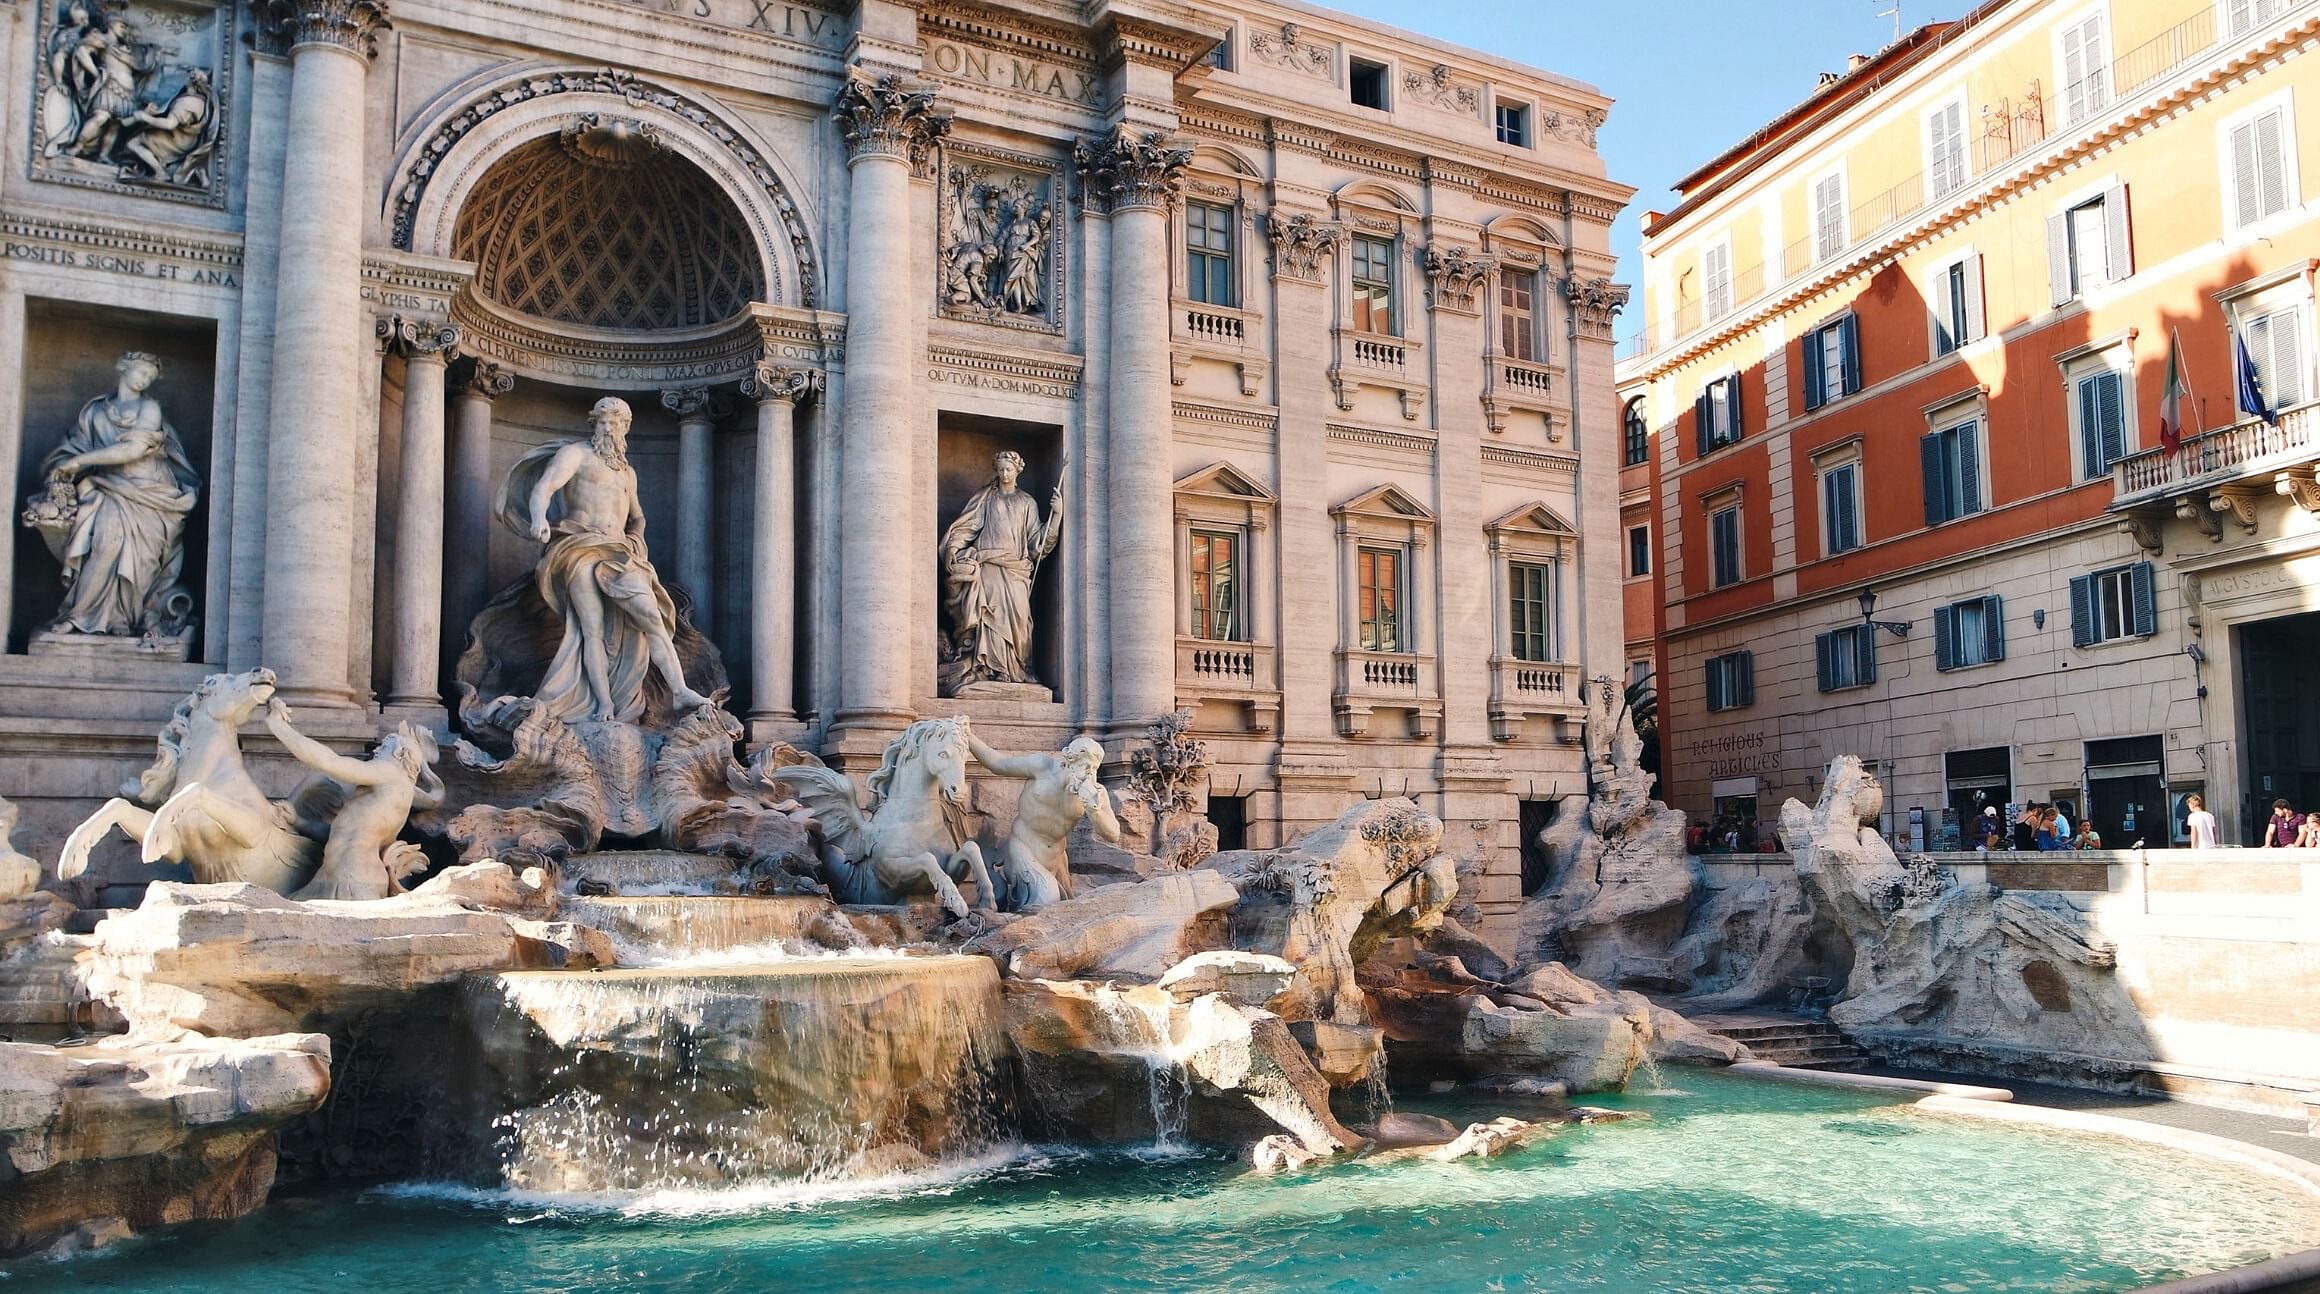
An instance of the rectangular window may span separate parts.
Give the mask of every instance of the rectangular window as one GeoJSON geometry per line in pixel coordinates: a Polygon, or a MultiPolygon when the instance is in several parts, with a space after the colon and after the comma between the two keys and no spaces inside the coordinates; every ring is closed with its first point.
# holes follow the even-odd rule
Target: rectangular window
{"type": "Polygon", "coordinates": [[[1638,466],[1648,462],[1649,446],[1649,431],[1643,408],[1643,400],[1639,397],[1628,402],[1623,421],[1624,451],[1623,466],[1638,466]]]}
{"type": "Polygon", "coordinates": [[[1816,641],[1818,688],[1822,693],[1871,685],[1876,680],[1875,626],[1858,624],[1818,634],[1816,641]]]}
{"type": "Polygon", "coordinates": [[[1389,335],[1395,334],[1395,261],[1393,240],[1357,235],[1352,241],[1353,293],[1354,328],[1361,331],[1389,335]]]}
{"type": "Polygon", "coordinates": [[[1743,578],[1741,515],[1740,505],[1734,504],[1714,511],[1710,518],[1710,533],[1712,557],[1712,587],[1721,588],[1738,582],[1743,578]]]}
{"type": "Polygon", "coordinates": [[[2004,659],[2004,636],[2001,598],[1993,595],[1935,608],[1936,669],[1946,671],[1992,663],[2004,659]]]}
{"type": "Polygon", "coordinates": [[[1360,649],[1374,652],[1406,652],[1409,648],[1403,623],[1404,550],[1400,548],[1379,548],[1364,546],[1357,553],[1360,649]]]}
{"type": "Polygon", "coordinates": [[[1649,575],[1651,568],[1651,550],[1649,526],[1635,526],[1628,529],[1628,543],[1629,551],[1628,574],[1631,578],[1649,575]]]}
{"type": "Polygon", "coordinates": [[[2096,287],[2126,279],[2132,271],[2125,187],[2113,186],[2099,195],[2048,218],[2047,228],[2051,297],[2058,306],[2096,287]]]}
{"type": "Polygon", "coordinates": [[[2102,16],[2099,11],[2064,29],[2060,36],[2065,125],[2075,125],[2105,108],[2110,100],[2108,51],[2102,16]]]}
{"type": "Polygon", "coordinates": [[[2080,444],[2081,480],[2093,480],[2109,476],[2112,465],[2126,453],[2125,402],[2125,376],[2118,371],[2105,369],[2080,376],[2073,381],[2075,418],[2080,444]]]}
{"type": "Polygon", "coordinates": [[[1534,362],[1538,357],[1538,329],[1536,309],[1537,273],[1530,271],[1504,271],[1499,276],[1499,295],[1502,354],[1512,359],[1534,362]]]}
{"type": "Polygon", "coordinates": [[[1741,708],[1753,704],[1753,653],[1744,650],[1708,658],[1705,669],[1707,700],[1707,709],[1712,712],[1741,708]]]}
{"type": "Polygon", "coordinates": [[[1733,374],[1708,383],[1695,403],[1695,418],[1698,454],[1703,457],[1715,449],[1735,442],[1741,438],[1743,430],[1740,402],[1740,376],[1733,374]]]}
{"type": "Polygon", "coordinates": [[[1926,115],[1926,172],[1929,197],[1940,198],[1960,188],[1967,178],[1966,141],[1963,118],[1964,104],[1959,100],[1952,101],[1934,109],[1926,115]]]}
{"type": "Polygon", "coordinates": [[[2103,206],[2100,199],[2074,207],[2068,214],[2069,260],[2073,293],[2078,294],[2109,280],[2103,206]]]}
{"type": "Polygon", "coordinates": [[[1242,611],[1243,580],[1240,556],[1241,536],[1237,531],[1195,530],[1190,533],[1190,560],[1193,637],[1213,641],[1247,641],[1245,618],[1242,611]]]}
{"type": "Polygon", "coordinates": [[[1351,102],[1356,105],[1379,110],[1387,110],[1387,67],[1383,64],[1353,57],[1349,62],[1349,91],[1351,102]]]}
{"type": "Polygon", "coordinates": [[[1551,614],[1553,602],[1553,569],[1544,563],[1510,562],[1508,569],[1510,600],[1509,617],[1511,654],[1515,659],[1528,662],[1546,662],[1554,659],[1551,614]]]}
{"type": "Polygon", "coordinates": [[[1815,184],[1813,190],[1813,231],[1815,263],[1830,259],[1842,252],[1846,243],[1846,226],[1847,214],[1844,203],[1844,180],[1841,173],[1824,177],[1815,184]]]}
{"type": "Polygon", "coordinates": [[[1528,147],[1530,143],[1529,115],[1531,111],[1526,104],[1501,102],[1496,103],[1495,112],[1496,135],[1498,142],[1517,147],[1528,147]]]}
{"type": "Polygon", "coordinates": [[[1933,280],[1932,309],[1934,324],[1933,354],[1937,357],[1948,354],[1983,336],[1985,332],[1980,257],[1974,254],[1942,267],[1933,280]]]}
{"type": "Polygon", "coordinates": [[[1186,205],[1187,295],[1193,301],[1224,307],[1238,306],[1234,270],[1234,214],[1231,206],[1189,201],[1186,205]]]}
{"type": "Polygon", "coordinates": [[[1731,312],[1733,306],[1729,243],[1719,243],[1708,248],[1703,255],[1703,301],[1704,319],[1711,321],[1721,318],[1731,312]]]}
{"type": "Polygon", "coordinates": [[[1928,527],[1977,513],[1984,508],[1979,449],[1979,420],[1970,420],[1921,438],[1921,456],[1924,479],[1925,520],[1928,527]]]}
{"type": "Polygon", "coordinates": [[[2288,0],[2225,0],[2227,38],[2236,38],[2249,34],[2259,25],[2271,22],[2283,14],[2288,6],[2288,0]]]}
{"type": "Polygon", "coordinates": [[[2287,209],[2291,203],[2288,169],[2287,122],[2285,108],[2275,107],[2232,125],[2227,134],[2231,183],[2226,197],[2228,217],[2235,228],[2248,226],[2287,209]]]}
{"type": "Polygon", "coordinates": [[[1858,390],[1862,382],[1856,317],[1849,314],[1806,335],[1802,350],[1805,381],[1805,404],[1807,409],[1817,408],[1858,390]]]}
{"type": "Polygon", "coordinates": [[[2148,636],[2156,632],[2152,563],[2144,562],[2110,568],[2071,578],[2070,584],[2074,646],[2083,647],[2123,638],[2148,636]]]}
{"type": "Polygon", "coordinates": [[[2304,340],[2304,307],[2299,304],[2273,308],[2263,313],[2239,318],[2239,338],[2244,344],[2256,371],[2259,394],[2275,412],[2304,402],[2308,389],[2307,378],[2308,362],[2304,340]]]}
{"type": "Polygon", "coordinates": [[[1821,496],[1823,516],[1824,556],[1833,556],[1859,548],[1863,544],[1860,512],[1859,467],[1858,462],[1847,462],[1827,469],[1821,476],[1821,496]]]}

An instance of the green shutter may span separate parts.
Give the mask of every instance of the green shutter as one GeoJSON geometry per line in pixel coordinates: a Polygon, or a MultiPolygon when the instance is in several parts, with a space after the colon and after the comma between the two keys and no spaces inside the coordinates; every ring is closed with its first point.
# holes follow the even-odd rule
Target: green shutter
{"type": "Polygon", "coordinates": [[[1816,669],[1818,690],[1825,693],[1834,690],[1834,665],[1835,653],[1834,630],[1816,635],[1816,669]]]}
{"type": "Polygon", "coordinates": [[[1859,685],[1874,684],[1877,676],[1876,643],[1876,631],[1874,625],[1864,625],[1852,631],[1855,660],[1855,682],[1859,685]]]}
{"type": "Polygon", "coordinates": [[[2132,593],[2132,622],[2134,635],[2147,637],[2155,633],[2156,628],[2153,580],[2154,566],[2147,561],[2133,566],[2130,581],[2132,593]]]}
{"type": "Polygon", "coordinates": [[[1984,597],[1984,662],[2002,661],[2005,657],[2005,641],[2002,598],[1996,594],[1984,597]]]}
{"type": "Polygon", "coordinates": [[[1753,673],[1753,651],[1743,650],[1735,654],[1739,695],[1737,705],[1744,707],[1754,703],[1753,673]]]}
{"type": "Polygon", "coordinates": [[[1920,442],[1925,524],[1930,527],[1940,525],[1950,519],[1947,510],[1947,493],[1944,481],[1943,436],[1938,432],[1922,436],[1920,442]]]}
{"type": "Polygon", "coordinates": [[[2096,617],[2095,577],[2091,574],[2071,577],[2070,592],[2073,640],[2074,646],[2085,647],[2099,641],[2096,617]]]}
{"type": "Polygon", "coordinates": [[[1823,378],[1823,367],[1818,332],[1808,332],[1802,339],[1801,349],[1804,380],[1804,406],[1808,411],[1817,408],[1822,404],[1823,378]]]}
{"type": "Polygon", "coordinates": [[[1937,671],[1947,671],[1957,667],[1957,653],[1955,641],[1956,621],[1954,609],[1947,605],[1935,608],[1934,627],[1937,671]]]}
{"type": "Polygon", "coordinates": [[[1847,395],[1860,390],[1863,384],[1856,317],[1849,314],[1840,321],[1840,349],[1843,365],[1841,391],[1847,395]]]}

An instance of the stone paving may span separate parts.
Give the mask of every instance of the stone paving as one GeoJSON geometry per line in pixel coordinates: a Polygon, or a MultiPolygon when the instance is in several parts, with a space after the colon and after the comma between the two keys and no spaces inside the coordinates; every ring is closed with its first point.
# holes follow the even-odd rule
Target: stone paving
{"type": "Polygon", "coordinates": [[[2008,1088],[2019,1103],[2088,1112],[2174,1127],[2235,1139],[2320,1165],[2320,1139],[2310,1135],[2302,1121],[2180,1100],[2106,1092],[1948,1072],[1871,1066],[1857,1072],[1909,1079],[1966,1083],[2008,1088]]]}

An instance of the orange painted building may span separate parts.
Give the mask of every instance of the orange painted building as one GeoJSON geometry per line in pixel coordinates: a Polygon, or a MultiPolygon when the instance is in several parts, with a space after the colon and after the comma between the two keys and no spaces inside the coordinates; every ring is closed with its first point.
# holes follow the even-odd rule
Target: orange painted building
{"type": "Polygon", "coordinates": [[[1824,82],[1807,100],[1680,182],[1678,207],[1645,219],[1644,337],[1618,370],[1623,409],[1642,420],[1650,485],[1622,491],[1652,523],[1651,614],[1629,607],[1630,659],[1649,654],[1659,681],[1664,798],[1694,815],[1775,818],[1784,798],[1812,799],[1830,756],[1856,752],[1883,772],[1890,833],[1940,848],[1944,830],[2023,801],[2056,802],[2115,845],[2184,843],[2184,798],[2200,792],[2231,843],[2252,843],[2273,798],[2320,809],[2320,422],[2315,421],[2313,270],[2320,260],[2320,15],[2313,0],[1994,0],[1954,22],[1930,25],[1824,82]],[[2170,406],[2186,440],[2170,453],[2161,434],[2170,406]],[[2168,402],[2171,350],[2188,388],[2168,402]]]}

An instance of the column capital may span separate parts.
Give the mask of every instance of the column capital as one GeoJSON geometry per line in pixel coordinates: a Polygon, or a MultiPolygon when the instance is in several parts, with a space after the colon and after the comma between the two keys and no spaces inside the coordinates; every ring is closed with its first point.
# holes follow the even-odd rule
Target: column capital
{"type": "Polygon", "coordinates": [[[800,403],[819,396],[825,385],[824,372],[815,368],[784,365],[769,361],[760,361],[741,380],[740,387],[743,395],[760,403],[771,402],[800,403]]]}
{"type": "Polygon", "coordinates": [[[1328,266],[1344,236],[1344,224],[1318,218],[1308,213],[1296,213],[1285,216],[1276,211],[1267,213],[1265,234],[1273,249],[1275,276],[1317,283],[1328,278],[1328,266]]]}
{"type": "Polygon", "coordinates": [[[1613,282],[1605,276],[1583,277],[1574,274],[1559,279],[1560,290],[1572,306],[1581,336],[1607,340],[1611,338],[1614,315],[1628,303],[1630,286],[1613,282]]]}
{"type": "Polygon", "coordinates": [[[367,60],[376,56],[376,33],[391,28],[389,0],[253,0],[260,32],[287,51],[310,45],[338,48],[367,60]]]}
{"type": "Polygon", "coordinates": [[[725,413],[723,403],[712,388],[705,386],[692,386],[662,390],[661,403],[664,408],[677,414],[681,421],[713,421],[725,413]]]}
{"type": "Polygon", "coordinates": [[[1096,210],[1166,209],[1174,203],[1193,150],[1178,145],[1174,136],[1164,131],[1137,131],[1122,123],[1105,136],[1078,141],[1074,151],[1075,163],[1082,179],[1084,201],[1096,210]]]}
{"type": "Polygon", "coordinates": [[[919,166],[934,141],[950,132],[950,113],[937,108],[934,90],[898,75],[875,75],[857,65],[851,67],[833,109],[851,158],[892,157],[919,166]]]}
{"type": "Polygon", "coordinates": [[[375,333],[383,350],[406,359],[431,359],[446,363],[457,357],[463,334],[456,324],[418,319],[396,314],[377,319],[375,333]]]}
{"type": "Polygon", "coordinates": [[[456,394],[476,397],[488,402],[511,391],[515,377],[501,363],[480,357],[470,356],[463,360],[459,371],[452,383],[456,394]]]}
{"type": "Polygon", "coordinates": [[[1465,247],[1435,242],[1423,248],[1418,262],[1428,279],[1432,303],[1438,309],[1474,313],[1479,290],[1498,264],[1497,258],[1478,254],[1465,247]]]}

